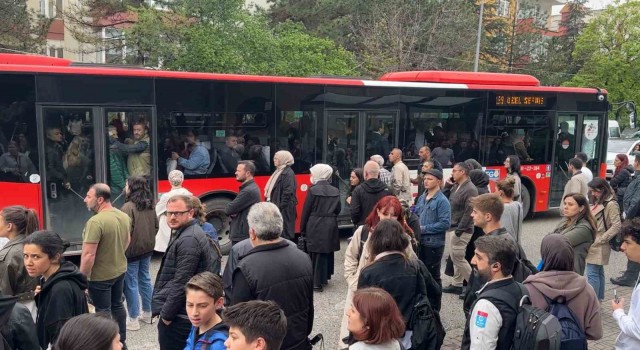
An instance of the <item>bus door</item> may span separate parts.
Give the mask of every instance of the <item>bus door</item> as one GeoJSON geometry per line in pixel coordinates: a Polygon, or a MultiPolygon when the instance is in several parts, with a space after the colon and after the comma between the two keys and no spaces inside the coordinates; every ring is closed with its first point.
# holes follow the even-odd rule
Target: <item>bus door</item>
{"type": "MultiPolygon", "coordinates": [[[[126,180],[129,176],[142,176],[148,178],[150,188],[155,198],[157,182],[153,165],[157,163],[154,156],[155,148],[153,144],[156,140],[152,132],[153,109],[149,107],[106,107],[101,109],[102,121],[104,129],[103,137],[105,141],[103,146],[105,163],[106,182],[111,188],[113,205],[119,208],[124,204],[126,196],[124,192],[126,180]]],[[[167,171],[177,169],[177,161],[167,159],[167,166],[172,168],[167,171]]],[[[165,155],[170,158],[171,154],[165,155]]]]}
{"type": "Polygon", "coordinates": [[[88,107],[40,106],[38,112],[40,129],[41,145],[41,161],[42,175],[41,180],[45,206],[45,226],[59,233],[73,245],[68,251],[81,251],[82,232],[85,224],[92,214],[85,205],[84,199],[89,188],[98,178],[99,158],[96,157],[96,142],[97,136],[94,123],[97,112],[96,108],[88,107]]]}
{"type": "Polygon", "coordinates": [[[326,140],[324,153],[326,157],[326,163],[334,167],[336,171],[332,184],[340,189],[342,210],[339,220],[339,226],[346,226],[350,225],[348,197],[350,190],[350,176],[353,169],[362,167],[372,154],[380,154],[387,161],[390,150],[397,144],[397,133],[398,113],[394,111],[387,112],[379,111],[329,110],[326,114],[325,122],[326,140]]]}

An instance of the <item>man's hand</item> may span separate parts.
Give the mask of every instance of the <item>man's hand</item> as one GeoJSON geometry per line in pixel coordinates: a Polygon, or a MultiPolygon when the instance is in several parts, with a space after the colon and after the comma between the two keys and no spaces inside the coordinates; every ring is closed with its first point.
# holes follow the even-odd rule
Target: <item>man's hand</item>
{"type": "Polygon", "coordinates": [[[161,318],[161,320],[165,325],[169,326],[172,322],[173,321],[164,320],[166,319],[161,318]]]}
{"type": "Polygon", "coordinates": [[[176,152],[172,152],[171,157],[172,160],[176,160],[180,157],[179,156],[176,152]]]}
{"type": "Polygon", "coordinates": [[[625,299],[623,298],[619,298],[619,301],[616,303],[615,299],[611,301],[611,303],[613,311],[620,309],[623,309],[624,311],[624,303],[625,299]]]}

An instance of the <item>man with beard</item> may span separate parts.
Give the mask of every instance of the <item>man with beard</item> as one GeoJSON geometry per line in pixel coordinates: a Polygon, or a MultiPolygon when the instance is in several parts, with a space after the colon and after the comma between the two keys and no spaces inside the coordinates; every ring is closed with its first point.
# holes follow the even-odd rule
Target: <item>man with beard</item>
{"type": "Polygon", "coordinates": [[[84,201],[88,209],[96,214],[89,219],[84,228],[80,272],[87,276],[89,283],[88,291],[97,312],[103,312],[109,314],[118,323],[121,343],[126,350],[126,313],[123,303],[124,275],[127,270],[127,260],[125,252],[130,242],[131,220],[129,216],[111,205],[111,191],[108,185],[101,183],[96,183],[89,189],[84,201]]]}
{"type": "Polygon", "coordinates": [[[518,307],[512,300],[519,301],[523,295],[523,287],[512,278],[511,274],[516,258],[516,248],[511,239],[504,237],[487,235],[479,238],[476,242],[475,254],[471,263],[476,266],[480,278],[484,285],[479,292],[478,299],[474,305],[471,313],[467,320],[462,341],[461,349],[509,349],[513,341],[518,307]]]}
{"type": "Polygon", "coordinates": [[[112,143],[120,152],[128,154],[127,161],[127,165],[130,176],[149,176],[151,168],[150,139],[148,133],[148,128],[146,122],[142,120],[140,120],[133,125],[133,133],[134,139],[132,144],[124,144],[117,140],[112,143]]]}
{"type": "Polygon", "coordinates": [[[247,221],[247,217],[249,210],[252,205],[261,201],[261,196],[260,191],[253,178],[255,174],[256,168],[253,162],[249,161],[240,161],[237,165],[235,174],[237,181],[242,183],[238,194],[234,200],[227,204],[225,210],[225,214],[231,217],[230,232],[230,238],[233,245],[249,237],[249,229],[247,221]]]}
{"type": "Polygon", "coordinates": [[[192,277],[201,272],[208,271],[216,274],[220,272],[215,270],[217,256],[209,237],[201,228],[197,219],[194,219],[194,209],[192,205],[191,196],[181,195],[175,195],[168,200],[166,213],[168,226],[172,229],[172,237],[161,263],[154,287],[152,301],[152,317],[159,316],[158,329],[158,341],[160,350],[181,350],[185,348],[187,339],[191,330],[191,323],[188,318],[185,306],[186,302],[185,285],[192,277]]]}

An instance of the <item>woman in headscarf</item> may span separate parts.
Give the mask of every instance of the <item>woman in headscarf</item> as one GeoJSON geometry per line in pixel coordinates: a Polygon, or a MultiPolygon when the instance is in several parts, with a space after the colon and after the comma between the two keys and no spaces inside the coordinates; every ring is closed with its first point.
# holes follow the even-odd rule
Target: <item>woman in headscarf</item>
{"type": "Polygon", "coordinates": [[[172,170],[167,176],[172,188],[169,192],[163,194],[155,207],[156,214],[159,221],[159,229],[156,236],[156,241],[154,250],[160,252],[165,252],[169,242],[171,233],[171,228],[168,226],[166,218],[167,203],[170,198],[176,195],[183,195],[192,196],[192,193],[181,186],[184,180],[184,174],[178,170],[172,170]]]}
{"type": "Polygon", "coordinates": [[[294,163],[294,159],[292,155],[289,151],[282,150],[275,153],[274,158],[274,164],[276,169],[267,182],[265,189],[265,195],[266,201],[272,202],[279,208],[283,218],[283,230],[282,237],[293,241],[295,237],[295,227],[297,199],[296,194],[297,184],[294,172],[291,167],[294,163]]]}
{"type": "Polygon", "coordinates": [[[543,239],[541,245],[541,257],[543,264],[541,271],[534,275],[530,275],[524,282],[524,286],[527,288],[532,305],[543,310],[549,310],[548,300],[553,301],[559,298],[564,299],[567,306],[575,315],[577,320],[584,331],[587,339],[593,340],[600,339],[603,335],[601,315],[601,307],[593,287],[587,283],[587,279],[574,271],[574,250],[570,241],[566,236],[559,234],[550,234],[543,239]]]}
{"type": "Polygon", "coordinates": [[[314,290],[321,292],[334,272],[334,252],[340,250],[337,216],[341,211],[339,190],[331,185],[328,181],[333,173],[332,167],[326,164],[317,164],[310,169],[312,185],[307,193],[301,217],[301,234],[305,237],[307,244],[307,250],[311,257],[313,265],[314,290]]]}

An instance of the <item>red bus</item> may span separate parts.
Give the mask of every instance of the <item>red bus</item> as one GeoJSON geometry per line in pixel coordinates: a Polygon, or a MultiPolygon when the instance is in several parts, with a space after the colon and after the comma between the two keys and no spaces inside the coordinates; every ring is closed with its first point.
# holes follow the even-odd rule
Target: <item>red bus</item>
{"type": "MultiPolygon", "coordinates": [[[[446,140],[451,144],[457,162],[471,157],[480,161],[493,180],[506,176],[502,163],[506,154],[514,154],[512,143],[515,138],[525,142],[528,154],[522,161],[524,207],[527,214],[546,211],[559,205],[567,178],[566,161],[580,150],[590,155],[589,168],[604,178],[607,134],[606,127],[608,105],[606,92],[598,89],[541,86],[536,78],[527,75],[459,72],[402,72],[386,74],[378,80],[331,78],[300,78],[178,72],[116,67],[77,65],[67,60],[35,56],[0,54],[0,145],[4,164],[0,169],[0,207],[19,204],[37,209],[44,226],[59,232],[74,244],[72,251],[80,251],[83,225],[91,214],[82,202],[87,189],[95,181],[112,185],[115,206],[121,205],[124,199],[112,166],[107,132],[112,128],[122,142],[132,137],[133,125],[143,121],[149,130],[151,166],[149,173],[154,191],[158,195],[170,189],[166,174],[171,168],[170,155],[184,143],[183,137],[189,130],[197,133],[201,144],[209,151],[211,165],[204,174],[186,176],[184,186],[204,201],[208,209],[207,218],[218,230],[224,250],[229,250],[228,221],[222,210],[238,191],[233,164],[227,165],[223,153],[232,149],[239,158],[255,160],[258,169],[256,181],[263,188],[273,168],[272,159],[276,150],[287,149],[294,155],[298,186],[298,218],[309,183],[309,169],[312,164],[323,162],[333,165],[339,175],[334,184],[341,189],[343,200],[348,196],[350,170],[361,165],[375,153],[387,158],[391,147],[402,149],[405,163],[413,170],[418,166],[418,148],[423,145],[437,146],[446,140]],[[69,178],[70,188],[64,187],[60,173],[69,178]],[[15,162],[22,162],[17,172],[15,162]]],[[[341,215],[341,226],[351,225],[348,215],[341,215]]]]}

